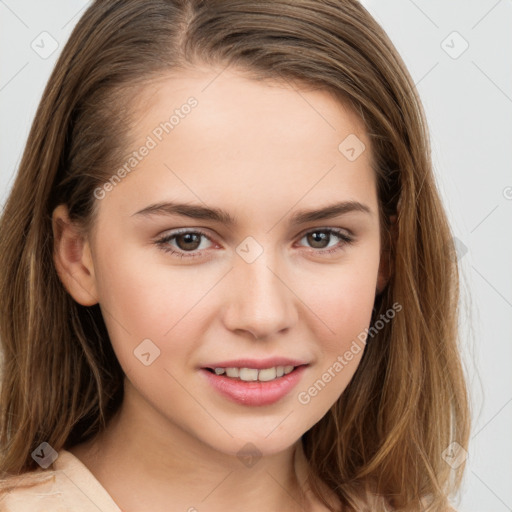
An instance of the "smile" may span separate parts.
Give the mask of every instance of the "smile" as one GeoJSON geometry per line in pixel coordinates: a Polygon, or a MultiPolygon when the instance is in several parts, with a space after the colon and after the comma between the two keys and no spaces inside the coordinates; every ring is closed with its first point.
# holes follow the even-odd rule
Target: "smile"
{"type": "Polygon", "coordinates": [[[204,368],[200,370],[211,387],[223,397],[242,405],[249,406],[262,406],[274,404],[287,396],[296,387],[308,365],[304,364],[297,366],[287,365],[256,369],[247,367],[226,367],[204,368]]]}
{"type": "Polygon", "coordinates": [[[229,378],[237,379],[248,382],[251,381],[258,381],[265,382],[274,380],[290,373],[294,370],[294,366],[289,365],[285,366],[278,366],[261,369],[243,367],[243,368],[230,367],[226,368],[215,368],[214,370],[208,369],[208,370],[212,371],[217,375],[224,375],[229,378]]]}

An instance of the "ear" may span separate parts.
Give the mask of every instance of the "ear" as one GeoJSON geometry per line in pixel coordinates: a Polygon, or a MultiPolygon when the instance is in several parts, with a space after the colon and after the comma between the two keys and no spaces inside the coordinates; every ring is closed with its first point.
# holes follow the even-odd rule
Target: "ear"
{"type": "Polygon", "coordinates": [[[393,214],[390,218],[390,231],[389,236],[384,241],[382,249],[377,279],[376,291],[376,295],[381,294],[388,283],[393,271],[393,262],[391,258],[391,244],[395,243],[397,232],[397,216],[393,214]]]}
{"type": "Polygon", "coordinates": [[[94,268],[89,243],[79,228],[70,221],[67,206],[61,203],[53,212],[52,217],[53,238],[54,236],[53,258],[58,275],[64,286],[75,301],[84,306],[92,306],[98,302],[94,268]]]}

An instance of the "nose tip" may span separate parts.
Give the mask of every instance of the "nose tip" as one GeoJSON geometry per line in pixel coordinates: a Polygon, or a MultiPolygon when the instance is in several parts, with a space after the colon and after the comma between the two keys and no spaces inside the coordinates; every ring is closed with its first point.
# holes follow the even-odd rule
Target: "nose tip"
{"type": "Polygon", "coordinates": [[[285,284],[285,280],[268,265],[269,261],[264,258],[259,258],[251,264],[241,261],[231,276],[229,302],[224,317],[225,326],[230,330],[237,333],[248,332],[257,340],[268,338],[289,328],[296,322],[298,317],[294,303],[294,295],[285,284]]]}

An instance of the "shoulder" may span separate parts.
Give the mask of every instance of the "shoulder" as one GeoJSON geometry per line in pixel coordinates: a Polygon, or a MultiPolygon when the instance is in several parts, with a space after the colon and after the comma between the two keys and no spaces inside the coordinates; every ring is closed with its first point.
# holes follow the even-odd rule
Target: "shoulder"
{"type": "Polygon", "coordinates": [[[37,470],[17,475],[4,477],[0,482],[0,512],[24,512],[44,510],[51,510],[56,512],[65,511],[62,507],[62,489],[59,490],[58,476],[54,470],[37,470]]]}
{"type": "Polygon", "coordinates": [[[0,479],[0,512],[70,512],[96,512],[100,509],[104,512],[121,512],[107,492],[78,458],[66,450],[60,450],[58,457],[51,469],[41,469],[16,475],[11,475],[0,479]]]}

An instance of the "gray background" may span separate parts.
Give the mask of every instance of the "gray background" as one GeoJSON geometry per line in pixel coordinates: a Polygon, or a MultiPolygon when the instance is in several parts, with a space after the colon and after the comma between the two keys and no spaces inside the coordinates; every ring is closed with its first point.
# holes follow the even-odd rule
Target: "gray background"
{"type": "MultiPolygon", "coordinates": [[[[512,511],[512,340],[512,154],[512,0],[453,0],[387,0],[364,0],[363,3],[387,32],[408,66],[424,104],[432,140],[432,152],[438,183],[448,211],[457,243],[462,271],[461,323],[465,365],[471,387],[474,424],[467,457],[468,465],[459,499],[455,504],[460,512],[497,512],[512,511]]],[[[0,204],[3,205],[19,163],[33,117],[44,87],[57,58],[73,27],[89,3],[78,0],[0,0],[0,204]],[[58,46],[50,56],[43,54],[52,50],[52,37],[58,46]]]]}

